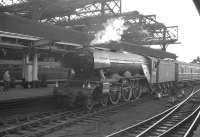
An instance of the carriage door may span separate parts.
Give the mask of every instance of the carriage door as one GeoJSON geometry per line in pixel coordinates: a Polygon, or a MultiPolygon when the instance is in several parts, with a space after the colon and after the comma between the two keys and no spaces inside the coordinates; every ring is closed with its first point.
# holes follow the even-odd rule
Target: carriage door
{"type": "Polygon", "coordinates": [[[152,59],[151,66],[151,83],[157,83],[157,76],[158,78],[157,74],[158,64],[158,60],[156,59],[152,59]]]}

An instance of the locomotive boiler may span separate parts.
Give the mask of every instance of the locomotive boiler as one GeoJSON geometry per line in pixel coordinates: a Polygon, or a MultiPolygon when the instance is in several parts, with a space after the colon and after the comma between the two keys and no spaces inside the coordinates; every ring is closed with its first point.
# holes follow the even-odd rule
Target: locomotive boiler
{"type": "Polygon", "coordinates": [[[69,68],[69,77],[67,81],[64,85],[60,85],[56,91],[57,95],[61,95],[63,104],[76,105],[80,105],[90,109],[96,104],[100,104],[105,107],[108,103],[112,104],[116,104],[120,101],[124,101],[127,102],[131,100],[139,98],[143,92],[155,93],[156,96],[161,95],[167,94],[171,91],[172,87],[182,86],[189,85],[196,83],[200,83],[200,65],[197,64],[180,62],[179,61],[160,58],[157,57],[145,56],[138,54],[130,53],[122,51],[114,51],[92,47],[85,48],[81,48],[73,52],[67,53],[64,57],[62,63],[65,67],[69,68]]]}
{"type": "Polygon", "coordinates": [[[69,78],[65,84],[59,88],[58,93],[63,95],[64,101],[71,105],[82,105],[90,109],[96,104],[100,104],[106,106],[109,102],[112,104],[117,104],[121,100],[126,101],[130,101],[130,99],[137,98],[141,95],[142,91],[141,88],[148,83],[149,75],[149,68],[148,68],[150,61],[147,57],[131,53],[125,52],[118,52],[101,49],[94,48],[90,47],[91,48],[83,48],[78,50],[74,52],[71,52],[65,55],[63,61],[63,65],[69,69],[69,78]]]}

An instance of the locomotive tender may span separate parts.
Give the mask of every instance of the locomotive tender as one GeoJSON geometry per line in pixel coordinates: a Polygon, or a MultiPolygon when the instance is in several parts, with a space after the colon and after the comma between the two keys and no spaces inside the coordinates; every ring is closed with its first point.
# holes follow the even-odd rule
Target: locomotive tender
{"type": "Polygon", "coordinates": [[[70,68],[69,77],[65,85],[59,87],[57,93],[62,95],[64,101],[71,105],[82,105],[91,110],[94,104],[100,104],[106,106],[109,102],[112,104],[117,104],[121,100],[127,102],[133,99],[139,98],[143,92],[153,92],[157,93],[160,92],[167,93],[175,84],[186,83],[200,80],[200,65],[196,64],[187,63],[179,62],[175,60],[167,60],[150,57],[132,53],[116,51],[111,51],[103,49],[92,47],[78,49],[77,51],[66,54],[63,60],[63,66],[70,68]]]}

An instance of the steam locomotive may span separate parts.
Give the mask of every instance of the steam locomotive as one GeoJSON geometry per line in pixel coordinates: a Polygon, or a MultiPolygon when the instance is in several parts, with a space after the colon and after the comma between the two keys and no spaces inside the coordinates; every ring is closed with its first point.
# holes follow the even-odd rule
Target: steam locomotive
{"type": "Polygon", "coordinates": [[[60,86],[56,91],[57,95],[62,95],[64,102],[71,105],[82,105],[88,109],[92,109],[95,104],[100,104],[105,107],[109,103],[116,104],[120,101],[124,101],[127,102],[133,99],[136,99],[140,97],[142,93],[148,92],[151,93],[162,94],[166,93],[174,86],[178,84],[187,84],[191,82],[198,81],[200,80],[200,65],[188,63],[181,62],[174,60],[167,60],[150,57],[137,54],[120,51],[112,51],[103,49],[99,49],[94,47],[88,47],[79,49],[74,52],[71,52],[65,55],[62,62],[65,67],[69,68],[69,78],[65,84],[60,86]]]}

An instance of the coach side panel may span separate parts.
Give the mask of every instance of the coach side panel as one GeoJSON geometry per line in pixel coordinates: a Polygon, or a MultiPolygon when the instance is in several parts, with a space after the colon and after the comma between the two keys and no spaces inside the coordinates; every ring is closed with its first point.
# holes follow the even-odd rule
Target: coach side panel
{"type": "Polygon", "coordinates": [[[200,65],[196,64],[189,63],[179,62],[178,63],[178,69],[177,80],[178,82],[185,81],[191,81],[200,80],[200,65]]]}
{"type": "Polygon", "coordinates": [[[178,74],[177,79],[178,82],[185,81],[191,81],[192,80],[191,73],[191,68],[189,64],[188,63],[178,62],[178,72],[177,76],[178,74]]]}
{"type": "Polygon", "coordinates": [[[200,65],[198,64],[191,64],[191,67],[192,71],[191,69],[192,75],[191,73],[192,77],[191,75],[193,81],[194,80],[200,80],[200,65]]]}

